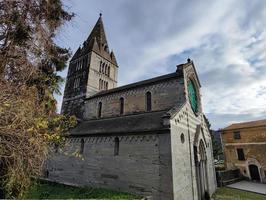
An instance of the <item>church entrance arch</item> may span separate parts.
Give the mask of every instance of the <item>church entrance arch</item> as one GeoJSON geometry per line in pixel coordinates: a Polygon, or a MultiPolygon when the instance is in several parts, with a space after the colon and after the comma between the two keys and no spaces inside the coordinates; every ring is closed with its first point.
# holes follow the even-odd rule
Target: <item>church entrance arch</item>
{"type": "Polygon", "coordinates": [[[203,141],[201,140],[200,140],[198,148],[195,147],[194,149],[195,159],[196,172],[197,182],[198,193],[199,199],[205,199],[205,196],[208,191],[208,184],[207,179],[208,181],[207,164],[207,159],[205,146],[203,141]]]}
{"type": "Polygon", "coordinates": [[[259,181],[260,183],[260,177],[259,170],[257,165],[251,164],[250,166],[249,164],[249,169],[250,177],[252,181],[259,181]]]}

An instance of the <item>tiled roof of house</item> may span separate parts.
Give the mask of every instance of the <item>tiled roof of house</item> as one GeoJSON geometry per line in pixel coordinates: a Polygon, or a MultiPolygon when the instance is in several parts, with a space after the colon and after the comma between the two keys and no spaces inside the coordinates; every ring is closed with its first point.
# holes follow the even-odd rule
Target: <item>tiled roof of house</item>
{"type": "Polygon", "coordinates": [[[266,126],[266,119],[262,119],[264,120],[251,121],[249,122],[237,123],[231,124],[231,125],[223,129],[224,130],[232,130],[237,129],[248,128],[253,127],[266,126]]]}

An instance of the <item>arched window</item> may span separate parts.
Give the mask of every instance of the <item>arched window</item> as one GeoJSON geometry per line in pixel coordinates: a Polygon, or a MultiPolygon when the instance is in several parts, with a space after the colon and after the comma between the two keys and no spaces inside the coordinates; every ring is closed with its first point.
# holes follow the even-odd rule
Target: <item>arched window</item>
{"type": "Polygon", "coordinates": [[[102,68],[102,61],[100,61],[99,73],[100,72],[101,74],[102,68]]]}
{"type": "Polygon", "coordinates": [[[151,111],[152,109],[151,95],[151,92],[146,92],[146,111],[151,111]]]}
{"type": "Polygon", "coordinates": [[[106,90],[108,90],[108,82],[106,82],[106,90]]]}
{"type": "Polygon", "coordinates": [[[102,81],[103,80],[99,79],[99,90],[101,90],[101,87],[102,81]]]}
{"type": "Polygon", "coordinates": [[[75,71],[76,70],[77,72],[78,68],[79,62],[77,60],[76,65],[75,71]]]}
{"type": "Polygon", "coordinates": [[[80,78],[77,78],[77,86],[76,87],[78,88],[80,84],[80,78]]]}
{"type": "Polygon", "coordinates": [[[110,66],[108,66],[108,76],[110,76],[110,66]]]}
{"type": "Polygon", "coordinates": [[[124,99],[122,96],[120,99],[120,115],[124,114],[124,99]]]}
{"type": "Polygon", "coordinates": [[[84,150],[84,139],[82,137],[81,141],[80,152],[80,154],[83,154],[84,150]]]}
{"type": "Polygon", "coordinates": [[[114,150],[114,154],[115,156],[119,155],[119,138],[117,137],[115,137],[115,143],[114,150]]]}
{"type": "Polygon", "coordinates": [[[59,144],[57,143],[56,142],[54,146],[55,149],[55,153],[58,153],[59,148],[59,144]]]}
{"type": "Polygon", "coordinates": [[[104,45],[104,51],[108,52],[108,46],[106,45],[104,45]]]}
{"type": "Polygon", "coordinates": [[[44,176],[45,178],[49,178],[49,170],[45,170],[44,172],[44,176]]]}
{"type": "Polygon", "coordinates": [[[98,118],[101,118],[102,110],[102,102],[99,102],[98,105],[98,118]]]}
{"type": "Polygon", "coordinates": [[[106,76],[107,74],[107,72],[108,68],[107,70],[108,67],[106,63],[105,67],[105,71],[104,72],[106,76]]]}
{"type": "Polygon", "coordinates": [[[183,133],[182,133],[180,137],[182,145],[185,141],[185,137],[183,133]]]}

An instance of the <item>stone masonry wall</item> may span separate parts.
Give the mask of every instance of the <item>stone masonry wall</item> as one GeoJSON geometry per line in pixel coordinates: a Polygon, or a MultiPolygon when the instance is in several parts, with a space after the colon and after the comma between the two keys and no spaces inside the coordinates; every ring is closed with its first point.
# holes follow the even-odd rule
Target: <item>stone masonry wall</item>
{"type": "Polygon", "coordinates": [[[260,175],[263,183],[266,183],[266,163],[265,154],[266,144],[261,144],[263,145],[235,145],[225,146],[224,150],[225,152],[226,161],[226,165],[228,169],[236,169],[236,168],[240,169],[240,173],[245,177],[250,178],[249,169],[249,164],[255,164],[258,166],[260,175]],[[243,161],[238,160],[236,150],[238,148],[242,148],[244,151],[245,156],[245,160],[243,161]],[[252,163],[254,159],[255,163],[252,163]]]}
{"type": "Polygon", "coordinates": [[[100,91],[99,88],[99,80],[101,79],[108,82],[108,89],[111,89],[117,86],[117,81],[118,67],[113,64],[94,52],[91,52],[71,62],[69,66],[66,84],[64,92],[64,95],[61,112],[67,114],[75,115],[80,118],[83,116],[84,107],[84,101],[85,97],[88,97],[93,95],[100,91]],[[110,77],[104,74],[99,72],[100,64],[101,61],[109,65],[110,67],[110,77]],[[76,67],[78,61],[83,61],[81,67],[79,68],[76,67]],[[76,79],[79,79],[79,83],[77,87],[74,87],[74,83],[76,79]]]}
{"type": "Polygon", "coordinates": [[[195,137],[197,129],[197,125],[201,125],[201,133],[199,136],[199,140],[203,140],[205,144],[206,153],[207,159],[207,188],[210,194],[214,193],[216,189],[216,183],[213,160],[212,150],[212,146],[211,137],[206,124],[204,121],[202,114],[196,117],[193,112],[189,104],[187,102],[178,113],[171,121],[171,142],[172,154],[173,180],[174,200],[184,200],[191,199],[198,200],[197,181],[196,174],[195,159],[193,149],[193,144],[195,137]],[[182,133],[184,136],[184,142],[182,143],[181,137],[182,133]]]}
{"type": "Polygon", "coordinates": [[[92,96],[98,92],[99,92],[99,80],[101,79],[107,82],[108,82],[108,89],[111,89],[116,87],[117,85],[118,67],[113,64],[99,55],[94,52],[91,53],[90,68],[88,77],[86,97],[92,96]],[[108,76],[104,74],[99,72],[100,67],[100,63],[101,61],[109,65],[110,67],[110,74],[109,78],[108,76]]]}
{"type": "Polygon", "coordinates": [[[61,113],[66,114],[75,115],[79,117],[81,117],[83,112],[83,105],[84,99],[86,95],[86,87],[88,79],[88,75],[90,67],[91,53],[88,54],[80,57],[75,60],[71,61],[68,68],[68,72],[64,91],[64,95],[62,105],[61,113]],[[76,84],[78,79],[78,84],[76,84]]]}
{"type": "Polygon", "coordinates": [[[84,186],[85,185],[89,186],[107,188],[144,195],[152,195],[155,199],[172,200],[171,162],[170,135],[166,133],[167,134],[135,135],[112,136],[96,137],[84,137],[84,148],[82,158],[78,158],[72,155],[75,152],[79,152],[81,147],[81,138],[73,138],[69,139],[69,146],[62,150],[65,153],[55,153],[49,160],[47,166],[49,173],[48,179],[59,182],[74,185],[84,186]],[[115,137],[118,137],[120,141],[119,146],[119,155],[114,156],[114,143],[115,137]]]}
{"type": "Polygon", "coordinates": [[[97,113],[98,103],[102,101],[102,118],[108,117],[119,116],[120,112],[119,100],[122,96],[124,99],[124,115],[145,112],[146,108],[145,97],[146,92],[151,91],[152,107],[152,111],[164,110],[169,109],[175,106],[179,103],[184,101],[184,96],[183,91],[184,91],[182,79],[173,79],[159,83],[155,83],[152,85],[144,86],[114,93],[109,94],[105,96],[95,98],[86,100],[85,105],[85,119],[93,119],[97,118],[97,113]]]}
{"type": "Polygon", "coordinates": [[[237,130],[231,130],[223,131],[222,136],[224,144],[225,143],[239,143],[262,142],[266,142],[266,127],[256,127],[252,128],[245,128],[237,130]],[[234,131],[240,131],[241,138],[239,139],[234,139],[234,131]]]}
{"type": "Polygon", "coordinates": [[[245,128],[237,130],[227,130],[223,131],[222,135],[222,139],[224,147],[224,151],[226,163],[226,167],[229,169],[233,169],[237,168],[240,169],[241,174],[245,177],[250,178],[249,169],[249,164],[253,164],[252,162],[257,165],[259,169],[262,182],[266,183],[266,159],[265,155],[266,143],[266,127],[255,127],[251,128],[245,128]],[[238,147],[244,150],[245,160],[238,160],[237,151],[238,147]],[[234,139],[234,131],[239,131],[241,139],[234,139]]]}
{"type": "Polygon", "coordinates": [[[204,145],[206,157],[206,169],[207,173],[206,182],[206,188],[211,196],[216,190],[216,180],[215,175],[211,136],[204,118],[202,110],[200,88],[200,84],[198,81],[195,69],[192,62],[183,69],[184,73],[184,90],[186,101],[177,113],[174,115],[170,121],[171,133],[171,140],[173,183],[173,192],[174,200],[200,200],[197,184],[197,179],[195,162],[194,147],[199,148],[199,141],[204,141],[204,145]],[[187,82],[192,79],[197,91],[198,113],[193,113],[188,96],[187,82]],[[196,130],[198,126],[201,130],[196,130]]]}
{"type": "Polygon", "coordinates": [[[226,166],[229,169],[236,169],[236,168],[240,169],[241,174],[245,177],[250,178],[249,169],[249,164],[255,164],[258,166],[262,182],[266,183],[266,158],[265,154],[266,144],[266,127],[255,127],[251,128],[245,128],[237,130],[229,130],[223,131],[222,136],[221,134],[224,147],[226,166]],[[237,148],[242,148],[244,152],[245,160],[238,160],[237,152],[237,148]],[[234,131],[240,131],[240,139],[234,139],[234,131]]]}

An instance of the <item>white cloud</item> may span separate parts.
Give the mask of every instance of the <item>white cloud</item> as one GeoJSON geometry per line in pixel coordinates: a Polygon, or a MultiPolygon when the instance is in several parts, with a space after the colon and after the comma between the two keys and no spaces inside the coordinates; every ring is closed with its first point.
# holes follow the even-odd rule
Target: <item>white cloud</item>
{"type": "Polygon", "coordinates": [[[67,27],[64,32],[66,39],[62,43],[75,49],[86,39],[90,29],[96,21],[96,16],[99,11],[103,9],[103,17],[110,46],[115,51],[117,59],[120,65],[119,80],[120,85],[174,71],[179,61],[184,62],[189,55],[194,61],[202,83],[203,107],[215,129],[236,121],[249,120],[266,117],[266,77],[266,30],[266,4],[261,0],[248,1],[228,0],[218,1],[206,0],[198,1],[154,0],[141,1],[119,0],[112,2],[105,0],[98,0],[88,1],[75,0],[72,4],[73,9],[78,15],[72,27],[67,27]]]}

